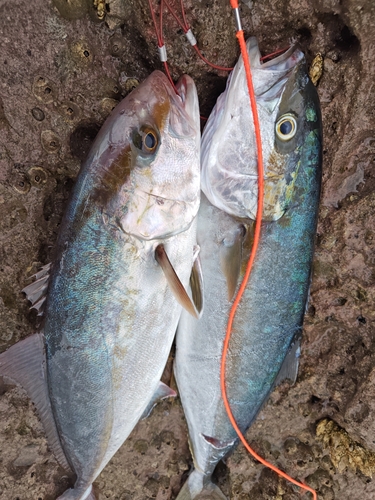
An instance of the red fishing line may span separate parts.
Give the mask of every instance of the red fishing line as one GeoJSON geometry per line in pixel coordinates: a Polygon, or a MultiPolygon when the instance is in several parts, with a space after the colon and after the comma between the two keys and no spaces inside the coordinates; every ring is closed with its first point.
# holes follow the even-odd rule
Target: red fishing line
{"type": "Polygon", "coordinates": [[[267,461],[259,455],[250,447],[238,426],[231,409],[226,391],[225,375],[226,361],[233,323],[237,308],[248,282],[251,271],[258,247],[260,237],[262,217],[264,192],[264,174],[262,148],[259,121],[254,90],[252,80],[251,70],[243,32],[240,25],[239,14],[238,0],[230,0],[231,5],[235,12],[237,24],[237,38],[239,42],[245,69],[248,89],[254,124],[256,138],[258,161],[258,194],[257,213],[255,227],[254,241],[246,269],[244,278],[230,310],[222,355],[220,377],[220,384],[224,405],[229,419],[239,438],[249,453],[261,463],[265,466],[269,468],[288,481],[312,493],[314,500],[318,500],[315,490],[304,484],[297,481],[267,461]]]}
{"type": "MultiPolygon", "coordinates": [[[[225,67],[212,63],[202,54],[197,45],[197,41],[192,33],[187,21],[183,4],[182,0],[180,3],[181,7],[181,12],[183,20],[181,21],[172,7],[167,0],[161,0],[160,7],[159,22],[160,26],[158,31],[156,18],[154,10],[152,6],[152,0],[149,0],[149,4],[152,17],[154,24],[158,42],[159,49],[164,46],[163,33],[163,9],[164,3],[178,24],[184,32],[198,56],[208,65],[218,70],[226,71],[230,71],[234,68],[230,67],[225,67]]],[[[168,65],[164,64],[165,68],[168,65]]],[[[169,75],[169,71],[167,74],[169,75]]]]}
{"type": "Polygon", "coordinates": [[[260,59],[262,62],[268,59],[270,59],[281,54],[285,52],[290,48],[288,47],[286,48],[280,49],[267,55],[260,58],[260,59]]]}
{"type": "Polygon", "coordinates": [[[167,56],[163,36],[163,0],[161,0],[160,4],[159,23],[159,31],[156,18],[154,10],[152,4],[152,0],[148,0],[151,14],[154,25],[156,35],[158,43],[159,56],[164,66],[165,71],[167,76],[177,95],[178,95],[177,89],[170,74],[167,62],[167,56]]]}
{"type": "Polygon", "coordinates": [[[206,59],[199,49],[195,38],[191,32],[191,29],[188,24],[186,17],[184,6],[182,0],[180,1],[181,11],[183,19],[183,22],[178,18],[175,12],[167,1],[168,0],[164,0],[165,4],[178,24],[182,28],[186,36],[190,32],[191,36],[188,38],[192,46],[196,52],[199,57],[208,65],[216,69],[224,71],[230,71],[234,68],[228,67],[224,67],[212,63],[206,59]]]}

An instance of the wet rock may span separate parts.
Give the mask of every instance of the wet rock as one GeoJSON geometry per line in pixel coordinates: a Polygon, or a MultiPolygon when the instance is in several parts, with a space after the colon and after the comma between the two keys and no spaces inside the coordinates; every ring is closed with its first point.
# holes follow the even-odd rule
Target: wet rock
{"type": "Polygon", "coordinates": [[[68,0],[70,1],[62,0],[53,0],[53,4],[56,8],[61,16],[69,20],[78,19],[82,17],[88,12],[89,8],[89,0],[68,0]]]}
{"type": "Polygon", "coordinates": [[[329,449],[331,461],[336,468],[341,472],[349,467],[354,470],[358,469],[366,476],[372,477],[375,470],[375,454],[354,441],[345,430],[341,428],[334,422],[325,418],[317,425],[317,435],[323,442],[325,446],[329,449]]]}
{"type": "Polygon", "coordinates": [[[148,448],[148,442],[145,440],[137,440],[134,444],[134,450],[138,451],[139,453],[143,455],[147,452],[148,448]]]}
{"type": "Polygon", "coordinates": [[[21,450],[18,455],[16,459],[13,462],[13,466],[16,467],[21,467],[30,466],[35,463],[38,459],[40,455],[39,454],[39,447],[35,445],[29,445],[21,450]]]}
{"type": "Polygon", "coordinates": [[[307,483],[313,488],[318,490],[323,486],[327,486],[325,487],[329,488],[332,486],[332,481],[330,475],[326,470],[322,469],[318,469],[312,474],[306,478],[307,483]]]}

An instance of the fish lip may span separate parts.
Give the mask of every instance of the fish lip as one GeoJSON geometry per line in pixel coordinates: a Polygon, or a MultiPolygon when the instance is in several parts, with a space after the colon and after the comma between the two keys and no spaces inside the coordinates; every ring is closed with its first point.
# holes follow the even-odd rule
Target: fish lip
{"type": "Polygon", "coordinates": [[[162,86],[169,97],[178,107],[184,111],[194,128],[199,128],[200,121],[198,97],[195,83],[191,77],[185,74],[180,77],[177,83],[173,86],[165,74],[159,70],[155,70],[149,77],[153,77],[154,89],[156,90],[162,86]]]}
{"type": "Polygon", "coordinates": [[[193,124],[199,124],[199,112],[198,97],[195,84],[192,78],[188,75],[184,74],[179,79],[175,86],[178,93],[178,97],[180,98],[180,104],[183,108],[191,120],[193,124]]]}

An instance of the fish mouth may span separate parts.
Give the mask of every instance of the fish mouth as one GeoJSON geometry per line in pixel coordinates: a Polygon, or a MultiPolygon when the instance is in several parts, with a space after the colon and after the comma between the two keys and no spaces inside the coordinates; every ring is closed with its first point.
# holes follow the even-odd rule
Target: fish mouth
{"type": "Polygon", "coordinates": [[[251,67],[261,71],[265,78],[259,79],[255,78],[254,83],[254,89],[257,97],[261,97],[263,102],[268,103],[266,106],[271,110],[276,106],[283,91],[286,83],[292,72],[305,60],[304,55],[299,48],[297,44],[293,44],[284,52],[278,56],[268,61],[263,63],[257,39],[255,37],[251,37],[246,41],[251,67]],[[263,83],[268,80],[269,84],[263,83]]]}
{"type": "Polygon", "coordinates": [[[282,70],[287,70],[293,68],[303,57],[303,53],[298,49],[298,44],[294,43],[287,49],[279,55],[265,62],[262,62],[262,58],[257,39],[254,37],[250,37],[247,41],[247,48],[250,58],[251,65],[257,68],[271,69],[282,70]]]}
{"type": "Polygon", "coordinates": [[[193,124],[199,124],[199,110],[198,97],[195,84],[191,77],[187,75],[182,75],[178,81],[175,86],[179,96],[180,100],[180,104],[187,114],[191,120],[193,124]]]}
{"type": "MultiPolygon", "coordinates": [[[[158,70],[156,70],[144,81],[149,80],[152,88],[151,93],[156,101],[162,99],[162,102],[168,101],[172,103],[171,109],[177,108],[176,112],[180,119],[182,114],[185,119],[187,118],[190,124],[195,129],[199,129],[200,121],[198,96],[195,84],[192,78],[186,74],[180,77],[177,83],[173,86],[165,74],[158,70]]],[[[138,88],[132,94],[134,97],[137,92],[139,93],[137,102],[143,100],[146,102],[150,101],[150,88],[144,87],[141,95],[138,88]]]]}

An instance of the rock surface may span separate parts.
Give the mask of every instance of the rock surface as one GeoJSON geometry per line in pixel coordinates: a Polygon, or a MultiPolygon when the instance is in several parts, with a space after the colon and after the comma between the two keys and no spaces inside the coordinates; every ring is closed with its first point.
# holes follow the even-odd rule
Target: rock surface
{"type": "MultiPolygon", "coordinates": [[[[299,40],[310,64],[319,52],[323,57],[323,73],[318,85],[324,124],[324,169],[323,190],[310,303],[305,323],[301,364],[297,383],[292,387],[286,383],[276,389],[247,435],[254,448],[285,471],[317,488],[321,500],[374,499],[375,484],[372,480],[375,446],[375,247],[375,43],[375,6],[372,0],[254,0],[241,3],[244,32],[258,37],[264,55],[286,46],[292,38],[299,40]],[[354,451],[367,458],[364,466],[353,456],[354,451]]],[[[37,319],[20,292],[28,277],[49,261],[67,199],[81,163],[103,121],[116,103],[139,81],[160,66],[147,0],[16,0],[0,3],[0,351],[37,330],[37,319]]],[[[141,422],[95,483],[101,500],[167,500],[175,498],[191,466],[185,423],[179,400],[159,404],[149,419],[141,422]]],[[[43,429],[28,398],[21,389],[0,385],[0,500],[53,500],[71,484],[46,445],[43,429]]],[[[216,480],[231,500],[300,499],[300,492],[254,461],[241,446],[216,470],[216,480]]],[[[220,65],[233,66],[238,55],[231,10],[227,0],[185,1],[187,18],[207,59],[220,65]]],[[[173,78],[187,72],[196,80],[203,115],[207,115],[225,84],[226,72],[211,69],[198,59],[170,14],[165,10],[165,38],[173,78]]],[[[179,2],[170,0],[179,13],[179,2]]]]}

